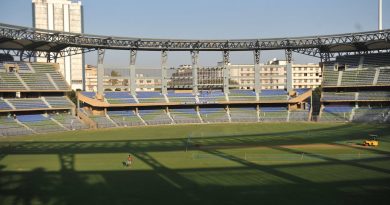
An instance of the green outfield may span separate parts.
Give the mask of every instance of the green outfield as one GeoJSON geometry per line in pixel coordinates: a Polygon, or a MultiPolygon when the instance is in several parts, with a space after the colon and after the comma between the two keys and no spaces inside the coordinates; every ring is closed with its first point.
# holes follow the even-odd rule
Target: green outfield
{"type": "Polygon", "coordinates": [[[219,204],[369,204],[390,204],[390,125],[327,123],[270,123],[232,124],[157,126],[68,132],[29,136],[0,138],[0,205],[22,205],[44,204],[65,205],[106,204],[110,205],[125,204],[164,204],[171,205],[194,204],[198,205],[219,204]],[[380,146],[375,148],[361,146],[362,141],[370,134],[378,134],[380,138],[380,146]],[[135,157],[131,167],[124,167],[122,163],[130,152],[135,157]]]}

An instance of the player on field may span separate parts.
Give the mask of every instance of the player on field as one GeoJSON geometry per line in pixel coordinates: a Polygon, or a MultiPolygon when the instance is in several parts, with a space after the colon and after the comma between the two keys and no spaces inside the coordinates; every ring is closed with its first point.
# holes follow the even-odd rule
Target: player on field
{"type": "Polygon", "coordinates": [[[132,159],[131,155],[128,155],[127,161],[126,162],[126,166],[130,166],[132,163],[132,159]]]}

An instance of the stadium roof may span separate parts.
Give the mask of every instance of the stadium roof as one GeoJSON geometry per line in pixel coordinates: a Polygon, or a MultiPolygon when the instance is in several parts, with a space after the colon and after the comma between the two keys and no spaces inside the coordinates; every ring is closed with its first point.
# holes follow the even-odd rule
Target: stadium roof
{"type": "Polygon", "coordinates": [[[159,51],[163,50],[180,51],[190,51],[194,50],[205,51],[223,51],[227,50],[232,51],[271,50],[282,50],[286,49],[312,56],[320,57],[324,54],[358,53],[381,52],[389,52],[390,48],[390,29],[375,31],[316,36],[277,38],[240,39],[220,40],[176,39],[161,39],[121,37],[72,33],[38,29],[18,26],[0,23],[0,49],[5,50],[31,51],[34,52],[63,52],[67,52],[66,56],[78,53],[74,51],[85,52],[98,49],[139,50],[159,51]]]}

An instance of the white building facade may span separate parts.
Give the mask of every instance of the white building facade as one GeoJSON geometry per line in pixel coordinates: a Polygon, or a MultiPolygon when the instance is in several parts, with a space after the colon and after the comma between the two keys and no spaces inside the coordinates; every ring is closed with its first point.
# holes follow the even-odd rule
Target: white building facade
{"type": "MultiPolygon", "coordinates": [[[[83,33],[83,8],[80,0],[32,0],[33,7],[33,27],[40,29],[56,30],[57,31],[79,33],[83,33]]],[[[85,81],[84,77],[84,56],[80,54],[78,55],[69,56],[62,58],[58,58],[57,62],[60,66],[60,71],[63,75],[66,81],[71,85],[72,89],[76,90],[78,89],[83,90],[85,81]]],[[[37,58],[37,62],[46,62],[47,58],[37,58]]]]}
{"type": "MultiPolygon", "coordinates": [[[[286,67],[286,62],[281,60],[271,60],[266,64],[260,66],[261,89],[285,89],[287,80],[286,67]]],[[[320,86],[322,81],[322,71],[321,67],[317,64],[293,64],[292,67],[293,89],[306,88],[315,88],[320,86]]],[[[254,64],[242,65],[232,64],[229,65],[230,71],[230,78],[237,82],[240,89],[254,89],[254,64]]]]}

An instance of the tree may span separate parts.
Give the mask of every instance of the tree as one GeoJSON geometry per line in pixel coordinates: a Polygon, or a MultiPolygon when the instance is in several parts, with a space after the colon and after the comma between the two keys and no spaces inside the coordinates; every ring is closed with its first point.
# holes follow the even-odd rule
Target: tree
{"type": "MultiPolygon", "coordinates": [[[[72,91],[67,93],[68,98],[75,104],[77,104],[77,98],[76,91],[72,90],[72,91]]],[[[78,89],[77,88],[77,92],[82,90],[78,89]]]]}

